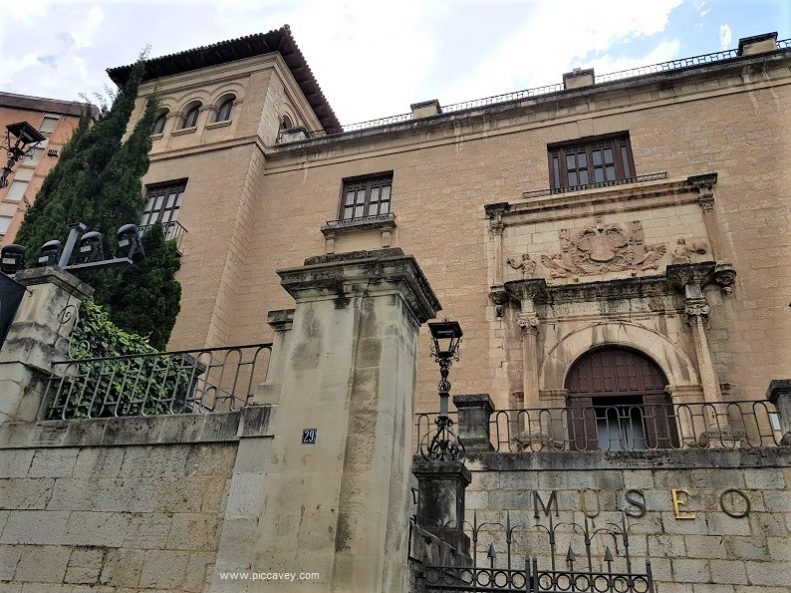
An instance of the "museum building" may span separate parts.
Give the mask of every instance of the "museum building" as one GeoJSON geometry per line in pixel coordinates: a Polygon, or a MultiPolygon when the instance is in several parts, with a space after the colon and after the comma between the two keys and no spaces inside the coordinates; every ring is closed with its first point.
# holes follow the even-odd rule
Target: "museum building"
{"type": "MultiPolygon", "coordinates": [[[[259,425],[200,440],[190,428],[148,433],[166,471],[189,442],[188,458],[213,455],[227,490],[212,489],[212,511],[191,510],[216,522],[201,544],[203,585],[164,576],[151,568],[180,558],[192,531],[185,528],[146,556],[132,586],[103,564],[102,584],[180,591],[259,591],[262,586],[221,583],[217,570],[283,567],[302,559],[325,577],[323,586],[305,584],[292,590],[401,591],[409,557],[410,591],[615,591],[635,593],[780,593],[789,591],[791,390],[791,233],[789,122],[791,118],[791,44],[771,33],[740,39],[738,48],[610,74],[575,68],[555,84],[447,106],[435,100],[415,102],[405,114],[341,126],[288,27],[149,60],[129,130],[154,94],[163,106],[154,126],[142,227],[159,222],[180,246],[183,296],[169,351],[275,341],[266,389],[257,391],[253,403],[267,408],[259,425]],[[414,457],[414,505],[407,504],[407,471],[399,452],[408,436],[402,417],[415,411],[414,451],[424,454],[435,430],[437,369],[429,354],[430,332],[416,327],[441,303],[443,316],[464,329],[458,361],[452,365],[453,429],[464,449],[463,464],[435,465],[414,457]],[[348,368],[326,368],[328,331],[336,331],[339,350],[356,331],[348,368]],[[404,265],[407,287],[385,304],[354,309],[352,299],[378,298],[404,265]],[[349,381],[339,406],[320,408],[325,393],[344,390],[349,381]],[[399,398],[391,410],[382,395],[391,383],[399,398]],[[308,425],[314,442],[289,440],[308,425]],[[392,527],[414,512],[408,533],[392,527]],[[376,351],[357,348],[375,335],[376,351]],[[398,318],[396,296],[407,296],[398,318]],[[416,346],[417,372],[408,369],[416,346]]],[[[77,446],[55,427],[44,442],[6,432],[3,448],[77,446]]],[[[128,436],[106,430],[91,444],[138,451],[142,430],[128,436]]],[[[36,540],[11,514],[0,543],[36,540]]],[[[104,496],[127,496],[111,510],[120,514],[147,501],[122,486],[104,496]]],[[[52,498],[67,509],[82,509],[80,496],[52,498]]],[[[132,66],[109,69],[112,81],[123,85],[132,66]]],[[[155,511],[159,522],[174,499],[168,493],[155,511]]],[[[119,541],[108,554],[147,543],[119,541]]],[[[78,471],[60,490],[77,492],[78,471]]],[[[93,437],[74,428],[81,448],[93,437]]],[[[124,461],[116,473],[138,471],[124,461]]]]}

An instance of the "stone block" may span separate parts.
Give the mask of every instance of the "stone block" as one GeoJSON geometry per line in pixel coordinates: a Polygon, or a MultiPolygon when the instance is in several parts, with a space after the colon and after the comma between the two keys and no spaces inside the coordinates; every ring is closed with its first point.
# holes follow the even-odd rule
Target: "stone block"
{"type": "Polygon", "coordinates": [[[22,546],[18,546],[4,545],[0,544],[0,582],[13,580],[12,579],[21,555],[22,546]]]}
{"type": "Polygon", "coordinates": [[[719,559],[725,559],[731,557],[725,544],[724,537],[704,535],[684,535],[683,537],[688,556],[692,558],[719,559]]]}
{"type": "Polygon", "coordinates": [[[231,480],[226,513],[226,518],[233,519],[258,517],[263,509],[263,489],[265,477],[263,473],[235,473],[231,480]]]}
{"type": "Polygon", "coordinates": [[[784,562],[758,562],[748,561],[745,563],[747,571],[747,576],[751,585],[773,586],[780,587],[788,587],[791,582],[791,564],[784,562]]]}
{"type": "Polygon", "coordinates": [[[185,475],[186,453],[184,446],[155,446],[149,447],[136,446],[127,448],[119,476],[124,477],[154,477],[159,478],[185,475]]]}
{"type": "Polygon", "coordinates": [[[49,478],[45,479],[0,479],[0,508],[28,510],[45,508],[51,496],[54,483],[54,479],[49,478]]]}
{"type": "Polygon", "coordinates": [[[692,587],[692,593],[734,593],[734,585],[712,584],[694,584],[692,587]]]}
{"type": "Polygon", "coordinates": [[[676,582],[683,583],[704,583],[711,582],[711,574],[708,561],[696,559],[671,559],[673,575],[676,582]]]}
{"type": "Polygon", "coordinates": [[[65,531],[69,512],[43,511],[34,510],[32,511],[12,511],[0,538],[0,543],[11,544],[37,544],[42,545],[60,542],[65,531]]]}
{"type": "Polygon", "coordinates": [[[130,515],[126,513],[79,511],[70,513],[65,531],[62,536],[63,543],[81,546],[97,546],[120,547],[123,543],[130,521],[130,515]]]}
{"type": "Polygon", "coordinates": [[[663,534],[647,535],[647,556],[652,557],[684,557],[688,554],[684,536],[663,534]]]}
{"type": "Polygon", "coordinates": [[[7,478],[22,477],[26,476],[30,468],[35,451],[31,449],[20,450],[8,449],[0,449],[0,478],[7,478]]]}
{"type": "Polygon", "coordinates": [[[210,444],[201,444],[191,445],[188,450],[185,471],[186,475],[206,475],[229,476],[234,469],[234,465],[236,454],[237,444],[215,443],[210,444]]]}
{"type": "Polygon", "coordinates": [[[181,587],[186,575],[186,568],[190,557],[189,553],[185,552],[150,550],[146,554],[139,581],[139,586],[145,588],[175,589],[181,587]]]}
{"type": "Polygon", "coordinates": [[[66,547],[47,545],[40,546],[23,546],[21,556],[15,573],[14,580],[22,582],[27,581],[37,583],[62,583],[64,578],[71,550],[66,547]]]}
{"type": "Polygon", "coordinates": [[[732,584],[748,584],[744,562],[737,560],[710,560],[712,579],[715,583],[732,584]]]}
{"type": "Polygon", "coordinates": [[[172,524],[167,541],[167,549],[174,550],[216,550],[219,541],[220,533],[219,521],[218,516],[198,514],[174,514],[172,524]]]}
{"type": "Polygon", "coordinates": [[[97,584],[103,567],[106,549],[98,548],[79,547],[72,549],[68,563],[64,580],[65,583],[81,584],[97,584]]]}
{"type": "Polygon", "coordinates": [[[126,548],[149,549],[164,549],[166,545],[172,522],[172,515],[168,513],[136,513],[131,515],[123,540],[122,547],[126,548]]]}
{"type": "Polygon", "coordinates": [[[210,589],[212,574],[214,569],[215,557],[215,553],[193,553],[190,557],[187,567],[185,580],[182,586],[183,590],[192,593],[201,593],[210,589]]]}
{"type": "Polygon", "coordinates": [[[103,568],[100,577],[100,584],[116,587],[138,587],[146,552],[141,550],[121,548],[107,550],[103,568]]]}
{"type": "Polygon", "coordinates": [[[73,474],[75,478],[118,477],[124,457],[124,448],[102,447],[81,449],[77,458],[73,474]]]}
{"type": "Polygon", "coordinates": [[[724,539],[726,548],[730,558],[736,559],[753,560],[770,560],[771,558],[768,545],[765,539],[758,537],[726,537],[724,539]]]}
{"type": "Polygon", "coordinates": [[[28,474],[31,477],[43,477],[47,478],[56,477],[67,477],[72,475],[79,451],[77,448],[60,448],[56,449],[36,449],[28,474]]]}

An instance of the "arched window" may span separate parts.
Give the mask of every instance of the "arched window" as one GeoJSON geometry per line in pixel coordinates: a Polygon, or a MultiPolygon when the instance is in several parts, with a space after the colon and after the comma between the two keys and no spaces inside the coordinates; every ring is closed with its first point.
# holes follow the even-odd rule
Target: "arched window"
{"type": "Polygon", "coordinates": [[[604,347],[589,351],[574,362],[567,375],[565,386],[568,392],[570,444],[577,450],[627,450],[678,447],[678,439],[673,408],[669,397],[665,391],[667,380],[663,372],[653,360],[635,350],[619,347],[604,347]]]}
{"type": "Polygon", "coordinates": [[[229,97],[222,102],[218,108],[216,119],[215,121],[219,122],[226,121],[230,120],[234,104],[235,98],[233,97],[229,97]]]}
{"type": "Polygon", "coordinates": [[[162,111],[157,117],[153,125],[152,134],[159,134],[163,133],[168,113],[167,111],[162,111]]]}
{"type": "Polygon", "coordinates": [[[196,127],[199,114],[200,110],[200,104],[195,104],[188,109],[185,115],[183,120],[182,129],[196,127]]]}
{"type": "Polygon", "coordinates": [[[282,117],[281,128],[283,130],[290,129],[294,127],[294,125],[291,119],[287,115],[283,115],[282,117]]]}

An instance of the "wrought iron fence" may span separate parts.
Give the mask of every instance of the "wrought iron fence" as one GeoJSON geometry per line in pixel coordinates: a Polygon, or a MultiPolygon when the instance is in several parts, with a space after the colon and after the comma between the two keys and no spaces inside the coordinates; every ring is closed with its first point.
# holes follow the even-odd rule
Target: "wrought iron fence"
{"type": "MultiPolygon", "coordinates": [[[[175,240],[178,248],[180,250],[183,236],[187,233],[187,229],[182,224],[177,221],[172,221],[167,223],[161,223],[163,228],[164,235],[166,240],[175,240]]],[[[144,225],[138,228],[141,235],[142,236],[155,225],[144,225]]]]}
{"type": "MultiPolygon", "coordinates": [[[[623,70],[596,76],[596,84],[614,82],[641,76],[666,72],[738,58],[738,49],[731,49],[623,70]]],[[[536,97],[549,96],[565,90],[563,83],[552,84],[465,101],[442,106],[442,113],[462,112],[467,110],[519,101],[536,97]]],[[[413,120],[410,112],[344,125],[338,128],[315,130],[305,130],[308,138],[332,136],[405,122],[413,120]]],[[[776,50],[791,50],[791,39],[776,41],[776,50]]]]}
{"type": "Polygon", "coordinates": [[[265,381],[271,349],[271,343],[230,347],[73,360],[54,363],[54,371],[48,379],[41,416],[45,419],[62,419],[219,412],[240,409],[247,404],[257,386],[265,381]]]}
{"type": "MultiPolygon", "coordinates": [[[[437,425],[436,421],[438,414],[418,413],[416,416],[416,429],[415,433],[416,437],[415,453],[426,457],[429,445],[437,431],[437,425]]],[[[452,411],[447,414],[458,433],[458,412],[452,411]]]]}
{"type": "Polygon", "coordinates": [[[472,545],[471,554],[472,566],[438,566],[427,563],[419,576],[426,592],[447,591],[464,591],[509,593],[519,591],[538,593],[576,592],[581,593],[654,593],[654,582],[650,560],[645,559],[645,572],[635,570],[635,560],[631,557],[629,526],[626,517],[622,512],[620,522],[595,523],[586,517],[582,522],[555,523],[551,513],[547,515],[547,525],[537,522],[532,527],[512,524],[508,512],[504,523],[499,521],[479,523],[475,512],[472,524],[465,522],[465,531],[470,534],[472,545]],[[479,564],[479,553],[485,554],[487,566],[479,564]],[[526,550],[532,550],[532,554],[518,555],[526,550]],[[568,548],[560,546],[561,541],[568,544],[568,548]],[[524,540],[517,543],[516,534],[524,540]]]}
{"type": "Polygon", "coordinates": [[[522,197],[529,198],[568,193],[621,185],[642,182],[666,179],[668,176],[668,172],[659,172],[655,173],[645,174],[621,179],[578,185],[570,187],[548,188],[537,190],[523,192],[522,197]]]}
{"type": "MultiPolygon", "coordinates": [[[[626,405],[573,405],[535,409],[506,409],[496,411],[489,420],[490,438],[493,449],[500,452],[582,451],[631,451],[694,448],[739,449],[756,449],[776,447],[780,444],[782,437],[779,414],[774,404],[767,401],[756,400],[709,403],[638,403],[626,405]]],[[[417,453],[432,433],[435,414],[416,414],[417,453]]],[[[462,443],[465,437],[464,428],[456,421],[462,443]]]]}

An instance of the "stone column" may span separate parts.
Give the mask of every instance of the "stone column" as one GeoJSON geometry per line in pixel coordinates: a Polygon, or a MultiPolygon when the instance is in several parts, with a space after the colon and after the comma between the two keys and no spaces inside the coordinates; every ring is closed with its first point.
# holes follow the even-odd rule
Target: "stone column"
{"type": "Polygon", "coordinates": [[[285,365],[285,357],[287,353],[294,316],[294,309],[269,311],[267,318],[267,323],[275,333],[272,345],[272,349],[267,372],[266,383],[261,385],[256,389],[252,403],[259,404],[279,404],[283,373],[283,369],[285,365]]]}
{"type": "Polygon", "coordinates": [[[472,394],[470,395],[458,395],[453,397],[453,402],[458,412],[458,436],[463,444],[466,453],[493,451],[493,447],[490,438],[490,416],[495,410],[489,394],[472,394]]]}
{"type": "Polygon", "coordinates": [[[411,504],[410,477],[418,328],[441,308],[414,258],[405,256],[399,248],[310,257],[302,267],[278,271],[283,286],[296,301],[293,324],[284,363],[274,440],[249,439],[241,441],[231,486],[212,591],[270,591],[273,583],[230,583],[219,578],[220,570],[251,570],[261,572],[318,572],[319,580],[292,582],[286,588],[291,592],[404,593],[407,582],[408,529],[411,504]],[[256,543],[241,548],[238,543],[246,538],[256,543]]]}
{"type": "Polygon", "coordinates": [[[687,181],[697,189],[698,193],[698,201],[703,213],[703,220],[706,230],[711,250],[712,259],[719,262],[722,257],[722,244],[719,227],[717,223],[714,208],[715,199],[713,189],[717,182],[717,173],[710,174],[698,175],[689,177],[687,181]]]}
{"type": "Polygon", "coordinates": [[[535,298],[546,291],[546,280],[540,278],[509,282],[505,286],[508,293],[521,303],[521,311],[516,319],[521,331],[524,407],[528,409],[541,407],[539,392],[539,358],[537,342],[540,322],[535,306],[535,298]]]}
{"type": "Polygon", "coordinates": [[[28,288],[0,353],[0,423],[18,421],[31,422],[36,420],[46,387],[46,378],[52,373],[54,360],[65,360],[68,356],[68,338],[76,320],[81,302],[93,293],[93,289],[71,274],[56,267],[24,269],[16,274],[16,280],[28,288]]]}
{"type": "Polygon", "coordinates": [[[502,220],[502,215],[510,209],[510,205],[505,201],[500,203],[490,204],[485,206],[486,213],[489,218],[489,228],[493,238],[494,260],[493,286],[497,287],[502,286],[503,282],[504,261],[502,239],[503,232],[505,225],[502,220]]]}
{"type": "Polygon", "coordinates": [[[791,446],[791,379],[779,379],[771,381],[767,390],[766,397],[769,401],[776,406],[780,419],[781,440],[780,444],[784,446],[791,446]]]}
{"type": "Polygon", "coordinates": [[[416,459],[413,466],[413,472],[418,481],[418,499],[417,524],[427,531],[453,546],[463,555],[469,555],[470,541],[463,528],[465,504],[465,490],[471,480],[470,472],[461,461],[445,461],[439,462],[416,459]]]}

